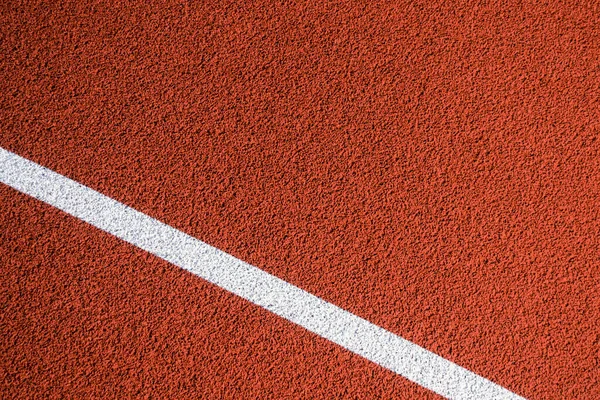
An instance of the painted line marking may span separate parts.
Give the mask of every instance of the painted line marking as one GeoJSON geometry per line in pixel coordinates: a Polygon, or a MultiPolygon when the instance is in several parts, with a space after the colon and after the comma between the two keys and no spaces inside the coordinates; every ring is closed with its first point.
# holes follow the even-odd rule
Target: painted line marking
{"type": "Polygon", "coordinates": [[[157,220],[72,180],[4,149],[0,148],[0,182],[44,202],[150,253],[161,258],[292,322],[420,385],[448,399],[524,399],[512,392],[472,372],[372,323],[315,296],[295,286],[157,220]]]}

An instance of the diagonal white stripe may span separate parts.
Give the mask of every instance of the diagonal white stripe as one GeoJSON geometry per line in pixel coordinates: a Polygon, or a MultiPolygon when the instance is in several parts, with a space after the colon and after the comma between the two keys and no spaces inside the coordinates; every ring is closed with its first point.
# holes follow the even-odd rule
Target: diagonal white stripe
{"type": "Polygon", "coordinates": [[[410,380],[445,397],[452,399],[523,399],[521,397],[496,384],[425,349],[361,318],[182,232],[59,174],[8,151],[0,148],[0,182],[42,201],[209,281],[218,286],[229,291],[410,380]]]}

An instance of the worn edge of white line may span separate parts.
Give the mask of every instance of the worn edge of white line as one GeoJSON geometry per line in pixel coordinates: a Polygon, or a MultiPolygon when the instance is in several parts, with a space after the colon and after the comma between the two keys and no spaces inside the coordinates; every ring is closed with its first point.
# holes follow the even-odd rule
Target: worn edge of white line
{"type": "Polygon", "coordinates": [[[322,337],[331,341],[440,395],[450,399],[524,399],[507,389],[372,323],[311,294],[297,287],[174,228],[79,183],[0,147],[0,181],[21,192],[44,202],[196,275],[322,337]]]}

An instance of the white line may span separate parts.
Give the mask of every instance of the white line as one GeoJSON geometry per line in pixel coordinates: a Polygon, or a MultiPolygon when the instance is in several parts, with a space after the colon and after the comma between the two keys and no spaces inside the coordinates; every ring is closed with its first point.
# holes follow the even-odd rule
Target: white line
{"type": "Polygon", "coordinates": [[[361,318],[182,232],[76,182],[8,151],[0,147],[0,182],[42,201],[186,270],[206,280],[313,332],[424,387],[450,399],[523,399],[512,392],[423,348],[361,318]]]}

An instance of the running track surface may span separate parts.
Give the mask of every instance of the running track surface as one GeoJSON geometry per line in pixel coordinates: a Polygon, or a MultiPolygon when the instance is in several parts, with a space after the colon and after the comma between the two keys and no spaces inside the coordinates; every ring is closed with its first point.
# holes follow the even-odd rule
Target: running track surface
{"type": "MultiPolygon", "coordinates": [[[[528,399],[600,398],[600,57],[600,5],[504,3],[498,5],[450,2],[286,3],[97,2],[8,2],[0,6],[0,146],[109,196],[405,338],[528,399]]],[[[179,398],[200,397],[436,398],[435,394],[332,343],[52,207],[2,185],[0,189],[1,325],[0,391],[5,398],[138,397],[179,398]]]]}

